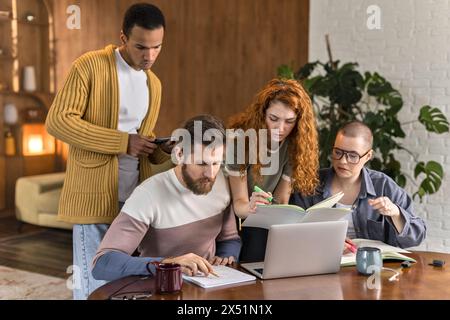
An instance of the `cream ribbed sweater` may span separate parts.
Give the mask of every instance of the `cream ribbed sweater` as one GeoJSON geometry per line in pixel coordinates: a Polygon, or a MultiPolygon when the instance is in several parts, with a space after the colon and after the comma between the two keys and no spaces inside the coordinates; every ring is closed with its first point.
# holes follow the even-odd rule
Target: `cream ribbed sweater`
{"type": "MultiPolygon", "coordinates": [[[[67,222],[81,224],[104,223],[111,223],[118,214],[118,155],[127,151],[128,139],[128,134],[117,130],[119,109],[119,92],[117,71],[114,52],[116,47],[111,45],[102,50],[86,53],[74,62],[64,85],[55,98],[47,116],[46,125],[48,132],[57,138],[70,145],[65,179],[59,204],[58,219],[67,222]]],[[[138,134],[154,137],[153,131],[158,117],[161,99],[161,83],[153,72],[147,71],[150,101],[148,110],[138,134]]],[[[150,162],[157,164],[167,160],[171,157],[158,148],[151,158],[140,157],[140,182],[152,175],[150,162]]]]}

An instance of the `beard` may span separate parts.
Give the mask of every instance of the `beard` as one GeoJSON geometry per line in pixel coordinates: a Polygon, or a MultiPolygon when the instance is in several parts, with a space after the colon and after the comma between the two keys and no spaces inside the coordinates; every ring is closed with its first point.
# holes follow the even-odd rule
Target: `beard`
{"type": "Polygon", "coordinates": [[[209,193],[212,189],[215,182],[215,178],[213,179],[205,178],[201,178],[196,180],[191,177],[187,171],[187,168],[185,164],[183,164],[181,170],[182,176],[185,183],[188,189],[194,193],[196,195],[205,195],[209,193]]]}

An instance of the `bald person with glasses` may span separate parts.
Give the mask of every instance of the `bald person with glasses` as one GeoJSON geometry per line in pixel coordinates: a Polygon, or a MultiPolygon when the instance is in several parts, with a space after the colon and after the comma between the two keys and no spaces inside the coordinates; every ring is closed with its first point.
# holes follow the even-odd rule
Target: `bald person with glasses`
{"type": "MultiPolygon", "coordinates": [[[[344,196],[335,207],[351,208],[351,212],[346,218],[349,223],[347,235],[348,239],[357,238],[362,238],[382,241],[391,245],[403,248],[418,246],[426,237],[426,227],[424,221],[414,214],[413,202],[410,196],[389,177],[381,172],[366,168],[365,164],[372,158],[373,152],[372,148],[373,138],[372,131],[363,123],[355,120],[343,126],[337,134],[331,156],[332,167],[320,170],[320,183],[315,195],[307,197],[295,192],[291,197],[290,203],[307,208],[341,191],[345,192],[344,196]]],[[[345,251],[348,251],[348,243],[345,243],[345,251]]]]}

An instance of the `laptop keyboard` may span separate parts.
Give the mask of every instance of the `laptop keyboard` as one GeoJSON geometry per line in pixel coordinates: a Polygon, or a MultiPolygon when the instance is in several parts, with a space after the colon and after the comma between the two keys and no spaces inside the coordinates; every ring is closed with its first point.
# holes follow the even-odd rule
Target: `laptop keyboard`
{"type": "Polygon", "coordinates": [[[258,269],[254,269],[254,270],[262,275],[263,274],[263,270],[265,269],[262,268],[256,268],[258,269]]]}

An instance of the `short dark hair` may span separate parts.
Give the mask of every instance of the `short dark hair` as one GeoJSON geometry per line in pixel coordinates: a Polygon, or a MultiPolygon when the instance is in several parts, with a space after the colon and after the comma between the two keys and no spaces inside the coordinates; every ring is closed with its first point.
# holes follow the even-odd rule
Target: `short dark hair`
{"type": "Polygon", "coordinates": [[[367,125],[360,121],[355,120],[344,125],[338,130],[337,134],[341,133],[343,135],[347,137],[362,137],[366,142],[368,147],[372,148],[373,144],[373,134],[371,130],[367,125]]]}
{"type": "Polygon", "coordinates": [[[214,140],[215,143],[220,143],[224,145],[226,141],[225,137],[226,133],[224,123],[218,118],[211,115],[202,114],[204,115],[199,115],[192,118],[186,121],[183,128],[189,132],[191,139],[191,146],[195,143],[200,143],[203,145],[209,145],[212,141],[204,139],[205,133],[206,132],[211,129],[216,131],[217,134],[221,136],[221,141],[214,140]],[[201,122],[201,137],[195,136],[195,122],[201,122]]]}
{"type": "Polygon", "coordinates": [[[150,30],[154,30],[163,27],[165,30],[165,19],[163,14],[159,8],[154,5],[147,3],[138,3],[129,7],[126,12],[124,18],[122,27],[122,31],[128,38],[130,34],[133,27],[137,25],[138,26],[150,30]]]}

